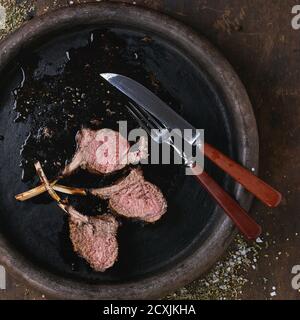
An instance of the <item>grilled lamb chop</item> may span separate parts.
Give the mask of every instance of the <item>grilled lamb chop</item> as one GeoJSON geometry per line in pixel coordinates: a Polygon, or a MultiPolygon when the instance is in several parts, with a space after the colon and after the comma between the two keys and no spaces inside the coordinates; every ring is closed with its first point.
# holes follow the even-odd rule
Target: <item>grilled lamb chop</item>
{"type": "Polygon", "coordinates": [[[38,174],[41,180],[45,185],[52,198],[58,202],[59,207],[67,213],[69,217],[70,238],[73,245],[74,251],[86,260],[95,271],[103,272],[114,264],[118,256],[118,245],[116,235],[118,227],[118,223],[112,215],[106,214],[101,216],[91,217],[85,216],[80,213],[71,206],[63,203],[59,197],[53,189],[44,173],[40,163],[36,163],[35,166],[38,174]]]}
{"type": "Polygon", "coordinates": [[[68,207],[69,219],[70,238],[73,245],[74,251],[86,260],[95,271],[103,272],[114,264],[118,256],[118,243],[117,245],[116,235],[118,227],[118,223],[112,215],[106,214],[101,216],[91,217],[81,216],[74,208],[68,207]]]}
{"type": "Polygon", "coordinates": [[[73,173],[76,169],[80,167],[96,174],[108,174],[120,170],[130,163],[136,163],[148,156],[147,149],[147,144],[145,138],[141,137],[138,143],[138,150],[134,152],[130,151],[130,146],[127,140],[117,132],[109,129],[103,129],[96,131],[89,129],[81,129],[76,135],[77,150],[72,160],[65,168],[62,173],[63,176],[67,176],[73,173]]]}
{"type": "Polygon", "coordinates": [[[109,204],[112,210],[120,215],[129,218],[134,218],[149,222],[154,222],[160,219],[167,209],[167,202],[158,187],[147,181],[144,178],[141,170],[133,169],[129,175],[115,185],[103,188],[88,190],[94,195],[104,199],[109,199],[109,204]]]}

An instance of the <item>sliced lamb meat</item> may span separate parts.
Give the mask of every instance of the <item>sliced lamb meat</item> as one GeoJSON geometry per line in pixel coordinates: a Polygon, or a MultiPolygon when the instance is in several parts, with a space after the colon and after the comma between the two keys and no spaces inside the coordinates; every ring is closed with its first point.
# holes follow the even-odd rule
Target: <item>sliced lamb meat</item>
{"type": "Polygon", "coordinates": [[[73,246],[75,252],[86,260],[95,271],[103,272],[107,269],[113,266],[118,256],[118,245],[116,237],[118,227],[118,223],[112,215],[106,214],[101,216],[91,217],[84,216],[79,213],[73,208],[70,206],[68,211],[70,216],[69,220],[70,236],[73,246]]]}
{"type": "Polygon", "coordinates": [[[147,222],[154,222],[160,219],[167,209],[167,203],[162,193],[157,186],[145,180],[141,171],[137,169],[133,169],[129,175],[115,185],[104,188],[90,190],[91,193],[103,199],[109,199],[109,204],[112,209],[120,215],[130,218],[134,218],[146,221],[147,222]]]}
{"type": "Polygon", "coordinates": [[[69,219],[70,237],[73,245],[74,251],[87,261],[94,270],[102,272],[111,267],[117,259],[118,255],[118,245],[116,235],[118,227],[118,223],[114,217],[114,216],[107,214],[100,216],[91,217],[83,215],[72,207],[61,201],[61,200],[50,184],[39,162],[35,164],[36,170],[41,180],[45,185],[49,193],[63,211],[68,214],[69,219]]]}
{"type": "Polygon", "coordinates": [[[62,175],[65,176],[69,175],[75,170],[80,167],[93,173],[102,174],[107,174],[121,169],[131,163],[136,163],[148,156],[147,149],[147,142],[144,137],[141,137],[138,143],[138,150],[134,152],[130,151],[130,146],[127,140],[117,132],[110,129],[103,129],[96,131],[89,129],[83,129],[78,132],[76,136],[77,150],[71,162],[64,168],[62,175]]]}

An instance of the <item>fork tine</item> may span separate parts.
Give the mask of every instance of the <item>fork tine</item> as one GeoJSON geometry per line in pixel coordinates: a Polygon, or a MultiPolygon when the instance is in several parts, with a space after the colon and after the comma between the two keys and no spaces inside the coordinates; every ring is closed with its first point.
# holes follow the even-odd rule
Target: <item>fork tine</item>
{"type": "Polygon", "coordinates": [[[149,127],[147,127],[146,123],[144,123],[141,119],[130,107],[126,105],[127,109],[136,121],[137,121],[141,128],[142,128],[146,131],[149,136],[151,136],[151,131],[149,127]]]}
{"type": "Polygon", "coordinates": [[[143,116],[145,116],[142,118],[144,118],[147,124],[151,124],[151,128],[153,129],[157,129],[162,130],[166,128],[166,127],[159,123],[157,119],[155,117],[145,110],[141,108],[139,108],[135,105],[130,102],[131,107],[136,111],[138,115],[143,116]]]}
{"type": "Polygon", "coordinates": [[[145,110],[140,108],[140,109],[136,106],[132,104],[136,111],[137,110],[141,112],[144,112],[147,118],[148,118],[148,122],[150,121],[155,125],[157,129],[161,130],[164,128],[162,127],[166,128],[164,127],[166,126],[162,126],[154,116],[145,110]]]}
{"type": "Polygon", "coordinates": [[[133,111],[136,115],[138,117],[145,123],[143,124],[147,126],[151,129],[155,129],[155,128],[151,122],[149,120],[147,116],[144,113],[143,114],[141,110],[136,107],[133,103],[129,102],[129,103],[131,107],[132,113],[133,111]]]}

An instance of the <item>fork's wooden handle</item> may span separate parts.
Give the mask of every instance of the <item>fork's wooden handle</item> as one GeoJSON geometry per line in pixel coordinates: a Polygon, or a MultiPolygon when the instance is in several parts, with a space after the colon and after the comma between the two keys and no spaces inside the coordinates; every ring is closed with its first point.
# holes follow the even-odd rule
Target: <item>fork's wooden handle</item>
{"type": "MultiPolygon", "coordinates": [[[[202,174],[196,175],[195,174],[195,178],[199,181],[215,200],[223,209],[228,216],[230,217],[237,227],[249,240],[254,240],[258,238],[261,233],[262,229],[235,200],[210,177],[207,173],[203,171],[202,174]]],[[[195,166],[192,170],[196,173],[199,167],[195,166]]]]}
{"type": "Polygon", "coordinates": [[[252,173],[248,170],[237,163],[210,145],[205,143],[204,148],[204,155],[208,158],[213,162],[220,168],[227,173],[238,182],[242,185],[250,192],[269,207],[274,207],[278,206],[282,199],[282,195],[276,190],[267,184],[252,173]]]}

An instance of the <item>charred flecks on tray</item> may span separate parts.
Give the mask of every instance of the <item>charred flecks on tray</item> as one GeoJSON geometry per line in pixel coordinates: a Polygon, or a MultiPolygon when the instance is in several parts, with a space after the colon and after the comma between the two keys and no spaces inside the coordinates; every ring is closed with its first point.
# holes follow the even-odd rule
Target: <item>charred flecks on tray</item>
{"type": "Polygon", "coordinates": [[[83,47],[69,50],[63,67],[54,75],[41,75],[37,71],[39,67],[39,55],[20,61],[25,80],[19,88],[15,90],[16,102],[15,110],[16,114],[16,121],[29,121],[31,129],[22,148],[21,157],[21,165],[24,171],[23,178],[24,182],[31,181],[35,175],[32,164],[39,159],[49,175],[49,179],[54,178],[65,165],[66,161],[70,160],[75,150],[74,135],[83,127],[94,129],[107,128],[118,130],[118,121],[128,120],[128,130],[137,127],[136,123],[132,120],[124,106],[128,101],[101,78],[100,73],[107,72],[115,72],[132,77],[145,85],[165,101],[172,102],[172,106],[179,108],[178,103],[163,89],[153,73],[145,69],[145,49],[149,45],[141,38],[138,46],[127,43],[122,37],[111,31],[93,31],[93,40],[89,39],[89,43],[83,47]]]}

